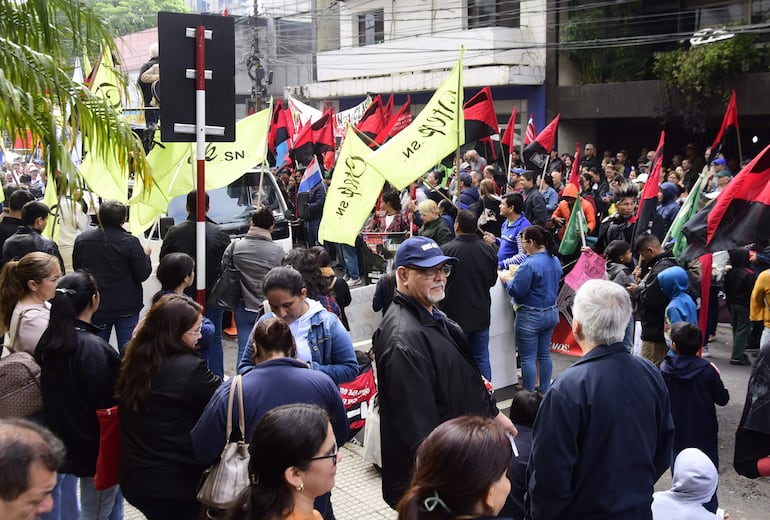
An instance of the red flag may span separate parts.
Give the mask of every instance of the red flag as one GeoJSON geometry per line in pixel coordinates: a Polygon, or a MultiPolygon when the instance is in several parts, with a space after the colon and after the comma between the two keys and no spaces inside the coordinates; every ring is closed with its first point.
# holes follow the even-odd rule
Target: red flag
{"type": "Polygon", "coordinates": [[[516,107],[514,106],[511,116],[509,120],[506,128],[501,139],[501,144],[505,146],[509,146],[512,150],[514,146],[515,127],[516,115],[516,107]]]}
{"type": "Polygon", "coordinates": [[[490,87],[486,86],[470,99],[463,105],[465,124],[465,139],[466,143],[473,142],[490,135],[499,134],[499,130],[490,87]]]}
{"type": "Polygon", "coordinates": [[[277,145],[286,141],[289,137],[287,124],[282,104],[282,99],[278,99],[275,105],[270,125],[268,141],[270,151],[274,153],[277,145]]]}
{"type": "Polygon", "coordinates": [[[405,128],[411,123],[412,119],[410,108],[411,99],[409,95],[406,101],[399,110],[382,129],[375,139],[378,144],[383,144],[388,138],[392,137],[405,128]]]}
{"type": "Polygon", "coordinates": [[[526,146],[536,139],[536,134],[537,136],[533,114],[530,114],[526,129],[526,132],[523,145],[526,146]]]}
{"type": "Polygon", "coordinates": [[[288,106],[284,109],[284,116],[287,126],[289,137],[293,137],[297,134],[299,129],[295,127],[294,120],[291,110],[288,106]]]}
{"type": "MultiPolygon", "coordinates": [[[[641,196],[637,213],[635,217],[632,217],[632,222],[636,222],[632,244],[636,242],[636,238],[641,235],[653,231],[653,225],[656,213],[660,180],[660,175],[662,166],[665,132],[661,131],[659,142],[653,161],[648,179],[645,185],[641,196]]],[[[667,230],[662,230],[664,234],[667,230]]]]}
{"type": "Polygon", "coordinates": [[[553,147],[560,118],[560,114],[557,114],[556,118],[549,123],[541,133],[525,147],[522,153],[526,168],[535,171],[542,170],[548,158],[553,147]]]}
{"type": "Polygon", "coordinates": [[[576,143],[576,150],[572,165],[571,173],[568,182],[573,184],[579,187],[580,185],[579,181],[580,175],[580,167],[579,163],[580,151],[580,143],[576,143]]]}
{"type": "Polygon", "coordinates": [[[682,255],[686,258],[693,258],[704,253],[733,249],[753,242],[764,243],[770,238],[770,165],[770,146],[768,146],[732,179],[714,201],[699,212],[683,226],[683,231],[688,241],[688,247],[682,255]]]}
{"type": "MultiPolygon", "coordinates": [[[[384,127],[382,103],[380,95],[377,95],[371,103],[356,126],[357,130],[366,135],[369,139],[374,140],[383,128],[384,127]]],[[[367,144],[370,144],[367,140],[367,144]]]]}
{"type": "Polygon", "coordinates": [[[701,331],[704,345],[708,337],[707,331],[708,325],[709,303],[710,300],[709,295],[711,287],[711,277],[713,258],[712,254],[703,254],[699,259],[701,266],[701,273],[708,273],[701,276],[701,306],[699,310],[698,320],[698,324],[701,331]]]}
{"type": "Polygon", "coordinates": [[[335,149],[335,144],[332,124],[333,120],[333,114],[330,108],[316,122],[303,126],[295,137],[293,147],[290,153],[291,157],[303,164],[308,164],[312,158],[314,154],[318,154],[335,149]]]}
{"type": "Polygon", "coordinates": [[[735,90],[732,90],[732,94],[725,113],[721,127],[711,147],[711,153],[709,159],[710,164],[723,150],[729,137],[737,138],[736,132],[739,127],[737,109],[735,90]]]}
{"type": "Polygon", "coordinates": [[[387,101],[383,106],[383,120],[384,126],[388,124],[393,116],[394,104],[394,95],[391,93],[387,101]]]}

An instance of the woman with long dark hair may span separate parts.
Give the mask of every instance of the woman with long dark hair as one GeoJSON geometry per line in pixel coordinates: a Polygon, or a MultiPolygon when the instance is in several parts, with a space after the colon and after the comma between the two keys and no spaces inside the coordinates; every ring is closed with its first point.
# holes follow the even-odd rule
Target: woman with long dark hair
{"type": "Polygon", "coordinates": [[[507,473],[512,457],[511,441],[504,430],[492,419],[473,416],[463,416],[446,421],[440,425],[425,439],[417,450],[415,472],[410,486],[398,504],[398,520],[450,520],[491,518],[496,516],[504,506],[510,489],[507,473]]]}
{"type": "Polygon", "coordinates": [[[59,470],[61,474],[80,478],[82,518],[106,520],[114,508],[123,510],[118,485],[100,492],[93,488],[100,434],[96,411],[115,405],[114,390],[120,364],[119,355],[109,344],[97,335],[99,329],[90,322],[99,305],[100,297],[94,276],[77,271],[60,279],[57,285],[56,294],[51,304],[50,321],[35,350],[35,356],[41,367],[41,389],[43,394],[45,423],[63,442],[66,448],[66,460],[59,470]]]}
{"type": "Polygon", "coordinates": [[[150,520],[173,518],[183,520],[197,518],[200,507],[196,499],[196,490],[204,468],[195,462],[189,434],[221,380],[209,370],[195,352],[201,329],[203,307],[185,296],[172,294],[163,296],[151,308],[127,345],[116,388],[121,424],[121,446],[120,483],[124,496],[150,520]]]}
{"type": "MultiPolygon", "coordinates": [[[[291,267],[278,267],[273,269],[264,277],[263,288],[272,312],[262,317],[258,323],[269,318],[278,317],[284,320],[289,326],[297,346],[297,358],[306,363],[311,368],[324,372],[337,384],[352,381],[358,374],[358,364],[350,336],[336,315],[329,312],[317,301],[309,297],[310,291],[306,286],[306,280],[299,271],[291,267]]],[[[238,371],[243,375],[254,367],[254,345],[247,345],[239,364],[238,371]]]]}
{"type": "Polygon", "coordinates": [[[525,229],[522,234],[523,247],[528,256],[513,274],[509,271],[501,271],[500,277],[513,301],[516,314],[514,327],[515,341],[521,360],[523,388],[534,392],[536,384],[536,360],[539,367],[539,392],[543,394],[550,388],[552,369],[552,362],[550,354],[551,336],[559,320],[556,302],[562,270],[561,264],[556,256],[557,250],[553,235],[540,226],[533,225],[525,229]]]}
{"type": "Polygon", "coordinates": [[[227,518],[233,520],[321,520],[321,515],[313,506],[315,498],[331,491],[334,485],[339,456],[333,430],[326,411],[317,406],[305,404],[291,404],[276,408],[266,413],[258,423],[251,439],[249,470],[251,484],[228,513],[227,518]]]}
{"type": "Polygon", "coordinates": [[[342,321],[342,312],[337,300],[327,279],[322,273],[317,256],[311,249],[297,248],[292,249],[285,254],[282,261],[282,265],[292,267],[302,275],[308,296],[317,301],[328,311],[334,314],[342,321]]]}
{"type": "Polygon", "coordinates": [[[5,333],[4,346],[13,352],[24,351],[33,354],[38,341],[48,325],[50,310],[50,300],[54,297],[57,283],[61,275],[61,269],[57,257],[41,252],[32,252],[24,256],[18,261],[10,261],[4,265],[0,274],[0,332],[5,333]]]}

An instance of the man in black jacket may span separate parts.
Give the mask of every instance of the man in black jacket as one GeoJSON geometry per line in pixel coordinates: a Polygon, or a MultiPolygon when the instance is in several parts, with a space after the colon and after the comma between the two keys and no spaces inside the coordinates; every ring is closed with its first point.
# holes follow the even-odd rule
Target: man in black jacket
{"type": "Polygon", "coordinates": [[[441,302],[440,307],[448,317],[458,323],[465,333],[470,352],[480,372],[488,381],[492,380],[491,368],[489,358],[489,335],[491,296],[489,290],[497,282],[497,256],[493,248],[476,234],[478,220],[473,211],[464,210],[459,212],[454,226],[456,238],[442,247],[445,255],[458,258],[458,266],[447,279],[446,288],[446,298],[441,302]]]}
{"type": "Polygon", "coordinates": [[[15,187],[8,198],[8,204],[9,212],[5,214],[0,222],[0,253],[6,240],[17,231],[19,226],[21,226],[21,210],[26,203],[35,200],[35,197],[27,190],[15,187]]]}
{"type": "Polygon", "coordinates": [[[46,227],[50,211],[46,204],[36,201],[26,202],[21,211],[21,224],[13,235],[8,238],[3,245],[1,267],[11,260],[18,260],[28,253],[37,251],[49,254],[58,258],[63,276],[64,272],[64,263],[56,243],[51,239],[44,237],[41,233],[46,227]]]}
{"type": "Polygon", "coordinates": [[[150,276],[152,269],[149,247],[143,248],[138,238],[132,235],[122,227],[126,220],[127,210],[125,205],[115,200],[107,200],[100,205],[98,215],[100,226],[83,231],[75,240],[73,251],[73,267],[77,270],[86,270],[92,274],[96,280],[100,292],[103,296],[99,307],[91,322],[100,327],[99,337],[109,341],[114,326],[119,350],[121,354],[126,344],[130,339],[139,319],[139,314],[143,306],[143,292],[142,283],[150,276]]]}
{"type": "Polygon", "coordinates": [[[545,199],[536,184],[536,175],[534,171],[526,170],[521,174],[521,183],[524,191],[523,193],[525,200],[524,213],[531,224],[535,225],[544,226],[549,217],[546,207],[545,199]]]}
{"type": "MultiPolygon", "coordinates": [[[[187,220],[171,227],[164,238],[160,253],[161,260],[165,255],[176,252],[183,252],[196,259],[196,210],[197,192],[193,190],[187,194],[187,207],[188,215],[187,220]]],[[[218,227],[214,222],[206,218],[205,226],[206,246],[205,286],[207,299],[213,286],[221,273],[220,266],[224,253],[230,242],[229,235],[218,227]]],[[[215,331],[206,355],[206,359],[209,369],[220,377],[224,376],[222,340],[222,320],[224,311],[207,302],[205,306],[205,315],[214,323],[215,331]]],[[[185,289],[185,294],[194,299],[196,295],[195,285],[185,289]]],[[[208,212],[210,201],[208,193],[205,193],[205,211],[208,212]]]]}
{"type": "Polygon", "coordinates": [[[670,300],[664,293],[658,280],[658,275],[667,268],[678,265],[672,254],[663,249],[658,238],[652,234],[646,234],[637,239],[635,245],[635,251],[639,254],[640,264],[634,272],[635,277],[639,280],[638,285],[631,285],[629,289],[636,304],[637,311],[642,327],[641,337],[642,341],[641,355],[654,363],[659,367],[668,351],[664,336],[665,310],[670,300]]]}
{"type": "Polygon", "coordinates": [[[378,390],[381,417],[382,483],[383,498],[394,509],[410,482],[417,447],[437,425],[449,419],[464,415],[492,416],[507,431],[515,435],[515,427],[505,415],[500,413],[467,349],[465,337],[459,326],[435,307],[443,299],[447,273],[458,259],[444,255],[436,242],[426,237],[412,237],[401,244],[395,257],[397,286],[394,299],[373,337],[373,347],[377,361],[379,385],[378,390]]]}

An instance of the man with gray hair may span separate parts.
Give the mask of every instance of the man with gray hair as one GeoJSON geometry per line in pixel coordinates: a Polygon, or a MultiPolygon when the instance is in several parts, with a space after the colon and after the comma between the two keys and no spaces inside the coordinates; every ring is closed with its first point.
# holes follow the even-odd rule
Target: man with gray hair
{"type": "Polygon", "coordinates": [[[533,428],[533,440],[529,468],[529,518],[533,520],[607,518],[649,518],[654,484],[670,465],[673,442],[674,424],[671,416],[668,391],[658,369],[648,360],[631,355],[623,345],[625,329],[631,314],[631,302],[626,290],[618,284],[604,280],[589,280],[578,290],[574,301],[572,331],[585,356],[560,375],[544,398],[533,428]]]}
{"type": "Polygon", "coordinates": [[[51,432],[36,424],[22,419],[0,419],[0,518],[7,520],[33,520],[42,514],[50,512],[53,508],[52,492],[57,485],[57,471],[64,459],[64,446],[51,432]]]}

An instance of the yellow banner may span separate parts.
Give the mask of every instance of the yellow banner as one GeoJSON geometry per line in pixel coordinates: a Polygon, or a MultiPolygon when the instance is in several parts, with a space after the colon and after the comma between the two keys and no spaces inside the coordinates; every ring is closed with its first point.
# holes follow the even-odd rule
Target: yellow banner
{"type": "Polygon", "coordinates": [[[374,153],[356,134],[349,124],[346,135],[335,165],[332,181],[327,194],[319,230],[319,240],[347,244],[354,246],[357,235],[367,219],[384,185],[384,179],[377,171],[368,165],[367,158],[374,153]]]}
{"type": "Polygon", "coordinates": [[[411,124],[373,153],[367,162],[387,180],[398,189],[402,189],[422,175],[465,142],[463,109],[462,66],[463,51],[461,49],[460,57],[450,75],[434,94],[429,102],[411,124]]]}

